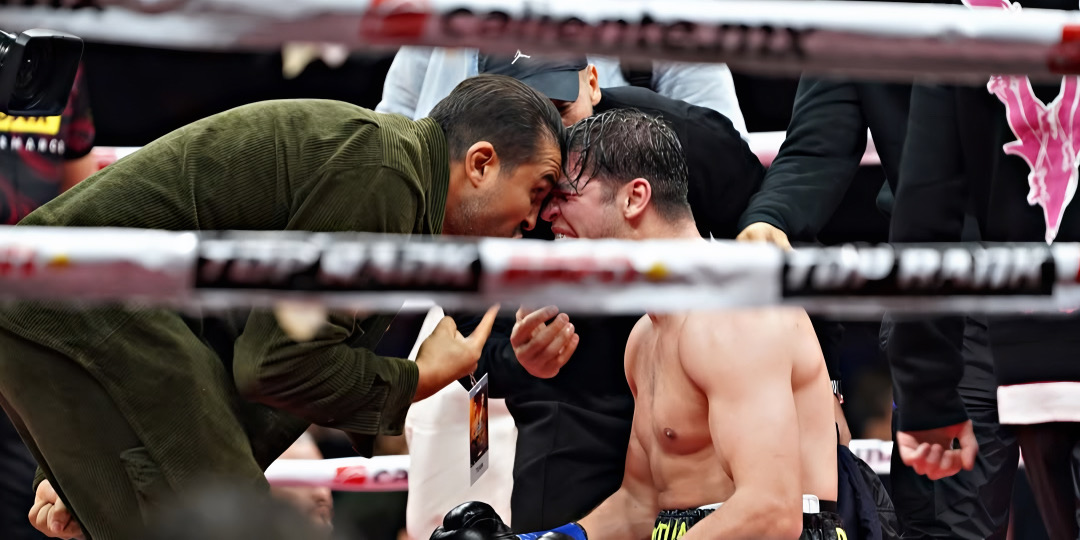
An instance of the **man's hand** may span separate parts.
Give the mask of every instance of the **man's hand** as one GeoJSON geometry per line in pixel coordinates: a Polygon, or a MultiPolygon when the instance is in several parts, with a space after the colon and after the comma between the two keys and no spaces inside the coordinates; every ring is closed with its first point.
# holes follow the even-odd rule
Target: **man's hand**
{"type": "Polygon", "coordinates": [[[785,232],[765,222],[758,222],[748,225],[736,238],[737,241],[756,242],[767,242],[773,244],[786,250],[790,250],[791,246],[788,238],[785,232]]]}
{"type": "Polygon", "coordinates": [[[82,529],[53,488],[47,479],[39,483],[35,496],[35,500],[28,516],[31,523],[38,531],[50,537],[81,540],[85,538],[82,529]]]}
{"type": "Polygon", "coordinates": [[[579,337],[574,331],[574,325],[570,323],[568,315],[559,312],[555,306],[549,306],[528,313],[523,307],[516,312],[516,322],[511,334],[510,341],[517,359],[526,371],[536,377],[548,379],[555,376],[572,355],[579,343],[579,337]],[[555,317],[549,325],[544,322],[555,317]]]}
{"type": "Polygon", "coordinates": [[[457,329],[456,324],[451,317],[444,317],[422,344],[418,352],[416,362],[419,373],[418,385],[413,399],[414,402],[427,398],[451,383],[475,371],[485,343],[489,336],[499,308],[497,305],[490,308],[472,334],[466,339],[457,329]]]}
{"type": "Polygon", "coordinates": [[[961,423],[934,429],[908,432],[901,431],[897,433],[897,442],[900,456],[903,462],[914,469],[916,473],[928,476],[932,481],[956,474],[961,468],[972,471],[978,450],[978,444],[974,434],[972,422],[969,420],[961,423]],[[959,439],[960,449],[953,449],[953,439],[959,439]]]}

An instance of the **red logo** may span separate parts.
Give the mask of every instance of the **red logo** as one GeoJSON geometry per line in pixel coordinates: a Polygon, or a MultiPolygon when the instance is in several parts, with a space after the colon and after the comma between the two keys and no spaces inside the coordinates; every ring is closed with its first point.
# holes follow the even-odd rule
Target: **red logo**
{"type": "MultiPolygon", "coordinates": [[[[15,245],[5,247],[0,250],[0,276],[22,276],[27,277],[36,274],[37,267],[34,251],[27,247],[15,245]]],[[[67,258],[58,258],[66,262],[67,258]]],[[[55,266],[63,266],[67,264],[58,264],[55,266]]]]}
{"type": "Polygon", "coordinates": [[[383,42],[408,44],[416,41],[424,35],[427,22],[431,14],[429,5],[426,0],[372,0],[368,10],[363,17],[360,34],[363,39],[370,43],[378,43],[383,42]]]}
{"type": "Polygon", "coordinates": [[[366,468],[362,466],[358,465],[356,466],[338,467],[334,482],[338,485],[350,485],[354,486],[363,485],[367,482],[368,476],[366,468]]]}
{"type": "Polygon", "coordinates": [[[592,282],[603,284],[620,283],[632,283],[638,280],[639,276],[632,263],[627,259],[600,259],[585,257],[549,257],[513,256],[509,262],[508,267],[499,278],[500,284],[507,286],[562,283],[573,284],[592,282]]]}

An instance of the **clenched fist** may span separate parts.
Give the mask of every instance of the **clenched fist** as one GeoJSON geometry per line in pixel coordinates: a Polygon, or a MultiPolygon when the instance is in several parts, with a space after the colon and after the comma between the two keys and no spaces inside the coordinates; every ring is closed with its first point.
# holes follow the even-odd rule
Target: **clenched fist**
{"type": "Polygon", "coordinates": [[[413,402],[427,398],[453,382],[474,372],[482,353],[484,345],[490,334],[499,306],[493,306],[487,312],[477,327],[467,339],[458,331],[455,321],[450,317],[444,317],[429,336],[421,345],[417,355],[416,363],[419,373],[419,379],[413,402]]]}
{"type": "Polygon", "coordinates": [[[85,537],[79,524],[55,491],[48,480],[43,480],[38,486],[35,496],[35,500],[28,516],[31,523],[38,531],[50,537],[68,539],[83,540],[85,537]]]}

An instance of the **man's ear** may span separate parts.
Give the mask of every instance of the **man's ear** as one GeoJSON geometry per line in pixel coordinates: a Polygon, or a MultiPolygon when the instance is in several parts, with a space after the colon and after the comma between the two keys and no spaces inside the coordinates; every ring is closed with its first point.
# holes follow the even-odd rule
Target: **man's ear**
{"type": "Polygon", "coordinates": [[[498,164],[498,157],[494,149],[492,144],[486,141],[480,141],[475,143],[467,150],[464,161],[466,177],[470,184],[477,188],[484,183],[486,179],[494,178],[498,164]]]}
{"type": "Polygon", "coordinates": [[[588,77],[589,95],[591,103],[594,107],[598,104],[601,99],[602,95],[600,88],[598,77],[598,72],[595,65],[590,64],[587,69],[588,71],[588,77]]]}
{"type": "Polygon", "coordinates": [[[651,185],[647,179],[643,178],[637,178],[624,185],[626,203],[623,209],[625,217],[629,220],[640,218],[644,213],[648,207],[651,201],[651,185]]]}

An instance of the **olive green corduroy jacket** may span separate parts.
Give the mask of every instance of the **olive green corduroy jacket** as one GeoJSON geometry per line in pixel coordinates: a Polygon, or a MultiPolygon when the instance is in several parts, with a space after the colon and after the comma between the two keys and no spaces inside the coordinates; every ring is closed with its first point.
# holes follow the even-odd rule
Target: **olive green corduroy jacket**
{"type": "MultiPolygon", "coordinates": [[[[247,105],[200,120],[164,136],[96,174],[28,216],[19,225],[83,227],[126,227],[173,230],[265,230],[350,231],[436,235],[441,232],[449,180],[447,145],[441,128],[432,120],[379,114],[345,103],[322,100],[284,100],[247,105]]],[[[235,343],[232,369],[208,344],[198,322],[189,323],[170,310],[106,307],[78,310],[59,303],[21,303],[0,308],[0,327],[71,357],[104,386],[170,481],[178,483],[198,471],[200,461],[213,459],[217,444],[250,444],[255,457],[264,469],[311,423],[338,428],[350,434],[361,453],[368,451],[374,434],[399,434],[417,384],[418,372],[413,361],[376,356],[372,351],[392,317],[334,316],[313,341],[297,344],[283,334],[270,310],[253,309],[235,343]]]]}

